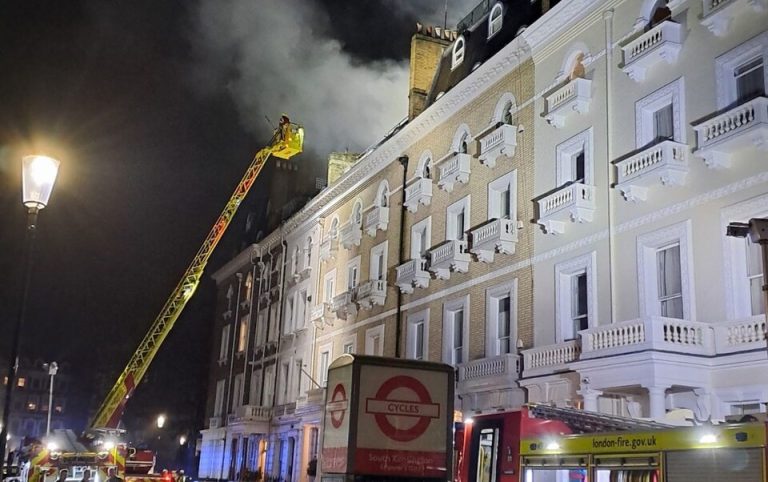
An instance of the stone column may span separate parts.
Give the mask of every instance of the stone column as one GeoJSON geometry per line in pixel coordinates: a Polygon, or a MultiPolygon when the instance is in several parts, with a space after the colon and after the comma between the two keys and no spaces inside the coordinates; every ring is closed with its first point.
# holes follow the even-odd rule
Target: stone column
{"type": "Polygon", "coordinates": [[[660,386],[654,386],[650,387],[646,387],[649,398],[649,417],[655,420],[661,420],[665,417],[666,411],[665,403],[666,399],[666,387],[660,386]]]}
{"type": "Polygon", "coordinates": [[[584,388],[577,391],[577,394],[581,395],[583,399],[584,404],[583,409],[587,411],[598,412],[598,405],[597,400],[599,396],[603,393],[602,391],[589,388],[584,388]]]}

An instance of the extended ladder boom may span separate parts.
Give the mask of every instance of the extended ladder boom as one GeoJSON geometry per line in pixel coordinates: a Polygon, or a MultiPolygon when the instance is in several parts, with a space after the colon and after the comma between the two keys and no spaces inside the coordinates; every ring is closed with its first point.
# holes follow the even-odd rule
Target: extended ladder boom
{"type": "Polygon", "coordinates": [[[264,166],[270,155],[287,159],[303,150],[303,128],[292,124],[289,128],[277,133],[271,145],[258,151],[246,172],[194,258],[149,330],[92,420],[90,429],[117,428],[127,402],[136,387],[143,377],[157,352],[199,284],[206,264],[229,225],[237,210],[264,166]]]}

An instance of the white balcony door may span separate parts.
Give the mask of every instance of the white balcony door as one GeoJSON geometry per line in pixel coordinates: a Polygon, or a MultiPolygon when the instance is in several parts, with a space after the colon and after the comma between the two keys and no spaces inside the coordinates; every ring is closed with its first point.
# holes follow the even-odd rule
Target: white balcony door
{"type": "Polygon", "coordinates": [[[766,313],[764,296],[762,291],[763,279],[763,267],[762,250],[760,244],[752,243],[748,238],[745,239],[746,247],[746,270],[749,293],[751,312],[752,316],[766,313]]]}
{"type": "Polygon", "coordinates": [[[658,249],[656,254],[657,270],[657,289],[659,308],[659,312],[661,316],[680,319],[684,318],[680,256],[680,245],[678,243],[658,249]]]}

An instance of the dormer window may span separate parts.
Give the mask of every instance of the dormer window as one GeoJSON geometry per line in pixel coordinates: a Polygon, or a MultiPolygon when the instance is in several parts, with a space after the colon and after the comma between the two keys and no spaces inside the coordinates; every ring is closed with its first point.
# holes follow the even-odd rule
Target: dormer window
{"type": "Polygon", "coordinates": [[[488,21],[488,39],[492,38],[493,36],[501,30],[503,22],[503,11],[501,3],[496,3],[491,10],[488,21]]]}
{"type": "Polygon", "coordinates": [[[463,36],[460,36],[455,42],[453,47],[452,54],[452,61],[451,68],[452,70],[458,67],[462,63],[464,59],[465,47],[465,40],[463,36]]]}

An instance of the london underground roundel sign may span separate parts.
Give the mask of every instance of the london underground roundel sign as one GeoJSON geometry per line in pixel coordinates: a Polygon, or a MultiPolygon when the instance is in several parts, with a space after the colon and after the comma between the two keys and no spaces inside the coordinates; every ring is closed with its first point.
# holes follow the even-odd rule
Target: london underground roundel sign
{"type": "Polygon", "coordinates": [[[410,442],[422,435],[428,428],[432,420],[440,417],[440,405],[433,402],[426,387],[418,379],[405,375],[398,375],[390,378],[383,382],[373,398],[366,398],[366,413],[373,415],[377,425],[384,435],[397,442],[410,442]],[[392,394],[397,391],[397,396],[392,394]]]}

